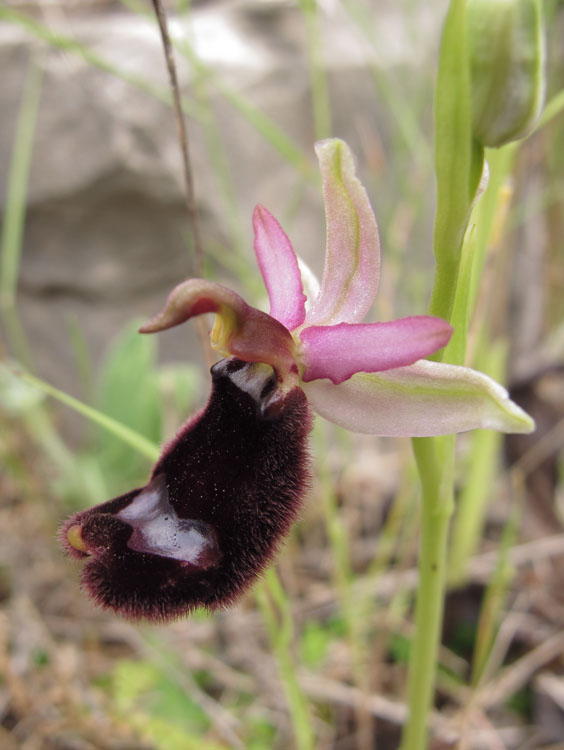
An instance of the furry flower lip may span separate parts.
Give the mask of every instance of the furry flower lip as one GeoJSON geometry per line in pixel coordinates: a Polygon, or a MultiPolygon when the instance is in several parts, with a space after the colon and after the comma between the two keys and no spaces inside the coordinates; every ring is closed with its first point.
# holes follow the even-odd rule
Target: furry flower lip
{"type": "Polygon", "coordinates": [[[60,541],[70,557],[85,561],[81,583],[98,604],[131,619],[167,620],[187,614],[200,605],[210,610],[228,606],[254,582],[272,558],[300,510],[309,479],[307,437],[311,427],[311,416],[304,393],[297,387],[281,389],[270,366],[223,359],[212,368],[212,390],[207,406],[190,420],[164,449],[147,485],[70,517],[60,529],[60,541]]]}
{"type": "Polygon", "coordinates": [[[203,313],[215,313],[216,319],[211,335],[212,346],[224,356],[234,356],[244,361],[270,363],[280,383],[299,381],[312,409],[322,416],[350,430],[385,436],[430,436],[460,432],[482,427],[508,432],[530,432],[535,426],[529,416],[510,400],[505,389],[485,375],[469,368],[430,361],[424,359],[447,344],[453,330],[447,322],[432,316],[412,316],[388,322],[362,323],[375,299],[379,283],[380,251],[377,224],[366,192],[356,175],[353,157],[347,144],[337,138],[316,143],[323,185],[326,220],[326,256],[321,286],[294,252],[292,244],[276,219],[262,205],[256,207],[253,218],[255,254],[270,300],[270,314],[249,306],[238,294],[220,284],[202,279],[189,279],[172,290],[161,313],[140,329],[145,334],[164,330],[203,313]]]}

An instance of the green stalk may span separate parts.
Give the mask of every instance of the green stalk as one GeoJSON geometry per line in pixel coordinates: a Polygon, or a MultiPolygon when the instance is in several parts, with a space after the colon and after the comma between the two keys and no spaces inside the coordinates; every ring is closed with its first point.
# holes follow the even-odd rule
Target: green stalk
{"type": "MultiPolygon", "coordinates": [[[[490,430],[480,430],[473,433],[468,468],[466,472],[466,479],[458,497],[450,544],[449,559],[449,584],[458,586],[464,582],[468,561],[477,549],[483,529],[487,505],[493,493],[502,437],[500,433],[490,430]]],[[[480,356],[476,362],[477,369],[486,373],[495,380],[502,380],[505,368],[506,347],[502,344],[484,340],[481,344],[480,356]]]]}
{"type": "Polygon", "coordinates": [[[13,152],[11,161],[1,240],[2,253],[0,261],[0,305],[4,310],[14,306],[18,278],[26,204],[26,197],[32,150],[41,93],[42,70],[32,58],[29,65],[24,87],[21,106],[16,128],[13,152]]]}
{"type": "Polygon", "coordinates": [[[421,542],[419,557],[419,581],[415,620],[415,633],[411,651],[408,691],[409,718],[402,740],[402,750],[421,750],[426,746],[427,718],[433,695],[439,639],[443,612],[447,545],[449,524],[453,509],[454,435],[439,439],[413,438],[413,447],[422,485],[421,542]]]}
{"type": "MultiPolygon", "coordinates": [[[[394,152],[399,153],[403,145],[408,149],[410,162],[417,165],[417,171],[426,172],[432,160],[432,151],[421,125],[421,113],[417,108],[413,100],[406,92],[391,68],[386,69],[385,74],[382,74],[382,68],[375,63],[368,63],[376,92],[377,100],[383,103],[393,122],[393,131],[391,135],[397,143],[394,152]]],[[[380,46],[383,42],[382,34],[378,34],[374,27],[373,18],[368,5],[358,0],[342,0],[343,7],[358,30],[376,53],[379,53],[380,46]]],[[[410,38],[419,33],[410,23],[410,38]]],[[[406,189],[412,183],[410,179],[405,179],[406,189]]]]}
{"type": "Polygon", "coordinates": [[[316,140],[327,138],[331,136],[331,111],[328,84],[324,66],[320,28],[318,13],[317,0],[300,0],[299,5],[304,16],[307,36],[307,46],[309,55],[310,75],[313,103],[313,110],[316,140]]]}
{"type": "MultiPolygon", "coordinates": [[[[480,283],[488,249],[491,248],[500,229],[506,198],[503,188],[515,157],[516,144],[512,143],[495,150],[488,150],[488,164],[491,172],[488,187],[473,210],[471,221],[475,226],[467,234],[463,247],[458,289],[453,310],[454,334],[445,351],[445,359],[450,362],[464,363],[468,323],[475,309],[480,283]]],[[[467,478],[460,492],[450,545],[449,562],[449,583],[458,585],[463,581],[467,562],[476,549],[482,529],[486,506],[492,490],[501,439],[500,434],[493,431],[477,431],[472,437],[472,446],[467,478]]],[[[474,357],[473,366],[498,381],[502,380],[505,368],[505,347],[486,338],[486,327],[483,322],[478,350],[474,357]]]]}
{"type": "Polygon", "coordinates": [[[282,682],[287,699],[295,737],[295,750],[313,750],[315,746],[315,737],[308,708],[308,702],[299,685],[296,674],[295,662],[291,649],[294,631],[291,608],[286,595],[275,570],[271,568],[266,573],[264,580],[254,590],[268,633],[272,648],[277,658],[282,682]]]}
{"type": "Polygon", "coordinates": [[[522,508],[519,502],[512,510],[504,528],[494,571],[489,581],[481,608],[472,663],[471,682],[474,687],[478,687],[485,676],[485,672],[507,601],[510,586],[515,576],[515,571],[508,558],[509,551],[516,542],[522,508]]]}
{"type": "Polygon", "coordinates": [[[97,424],[151,460],[156,461],[160,453],[160,447],[134,430],[60,390],[40,379],[26,372],[8,367],[12,374],[26,382],[36,387],[43,392],[76,411],[92,422],[97,424]]]}
{"type": "MultiPolygon", "coordinates": [[[[355,597],[352,585],[354,576],[351,566],[347,529],[339,512],[334,486],[326,461],[318,459],[317,463],[322,494],[325,525],[334,563],[334,580],[338,599],[345,625],[352,658],[352,673],[354,684],[367,695],[369,691],[369,679],[366,643],[366,625],[370,608],[368,598],[355,597]]],[[[356,709],[357,722],[359,726],[357,747],[367,747],[373,745],[372,718],[360,704],[356,709]]],[[[322,425],[316,425],[315,435],[318,457],[327,456],[328,448],[325,432],[322,425]]]]}
{"type": "MultiPolygon", "coordinates": [[[[466,0],[451,0],[445,21],[441,39],[435,100],[435,167],[437,182],[437,203],[433,238],[436,269],[429,312],[452,322],[457,293],[464,293],[464,303],[458,310],[459,324],[466,326],[469,297],[467,290],[458,288],[462,244],[483,163],[483,149],[473,143],[471,127],[471,104],[470,75],[466,46],[466,0]]],[[[436,438],[413,438],[412,443],[422,486],[421,537],[419,560],[419,583],[416,602],[414,639],[412,644],[408,680],[408,697],[409,717],[402,736],[402,750],[423,750],[427,745],[427,719],[433,697],[436,674],[436,665],[444,604],[449,526],[454,507],[454,435],[436,438]]],[[[456,357],[462,361],[465,338],[456,350],[456,357]]],[[[470,266],[461,281],[466,284],[471,276],[470,266]]],[[[440,353],[434,358],[440,360],[444,356],[440,353]]]]}
{"type": "Polygon", "coordinates": [[[535,132],[546,125],[560,115],[564,109],[564,89],[553,96],[549,102],[547,103],[541,116],[533,132],[535,132]]]}
{"type": "Polygon", "coordinates": [[[0,313],[4,324],[7,341],[14,355],[28,367],[32,367],[33,359],[19,315],[15,305],[19,275],[22,245],[26,214],[26,202],[28,181],[41,93],[42,69],[32,57],[29,63],[17,122],[6,190],[6,201],[0,243],[0,313]]]}

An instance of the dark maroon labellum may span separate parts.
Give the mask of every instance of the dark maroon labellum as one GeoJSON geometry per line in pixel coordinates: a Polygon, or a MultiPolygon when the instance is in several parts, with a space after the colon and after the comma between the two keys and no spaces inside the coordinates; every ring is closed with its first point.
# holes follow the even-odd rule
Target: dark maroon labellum
{"type": "Polygon", "coordinates": [[[250,586],[273,556],[299,512],[308,482],[307,438],[312,422],[305,395],[297,386],[285,393],[268,366],[231,359],[219,362],[212,369],[212,391],[206,408],[190,420],[165,448],[146,486],[74,515],[63,524],[60,534],[63,546],[71,557],[87,560],[81,580],[97,603],[132,619],[165,620],[187,614],[199,605],[211,610],[228,606],[250,586]]]}

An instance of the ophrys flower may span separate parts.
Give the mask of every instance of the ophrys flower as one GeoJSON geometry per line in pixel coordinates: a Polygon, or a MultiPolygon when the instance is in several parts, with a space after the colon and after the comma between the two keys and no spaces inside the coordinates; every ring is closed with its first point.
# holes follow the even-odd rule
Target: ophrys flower
{"type": "Polygon", "coordinates": [[[227,287],[202,279],[190,279],[172,290],[162,312],[140,330],[146,333],[164,330],[203,313],[216,313],[211,343],[226,358],[212,367],[213,385],[208,405],[186,424],[164,450],[146,485],[71,517],[62,527],[61,538],[66,550],[75,558],[88,558],[82,581],[98,603],[133,618],[169,619],[201,606],[213,609],[228,605],[250,586],[271,559],[298,514],[308,482],[307,436],[311,426],[310,405],[320,414],[352,430],[381,435],[435,435],[483,427],[519,432],[532,430],[532,420],[509,399],[505,390],[480,372],[423,359],[445,345],[453,331],[445,321],[429,316],[416,316],[383,323],[362,323],[377,294],[379,275],[379,243],[376,222],[366,193],[356,176],[351,152],[341,140],[327,140],[316,145],[322,175],[327,223],[327,251],[320,289],[293,251],[291,243],[275,218],[259,205],[253,216],[256,255],[270,299],[270,315],[253,307],[227,287]],[[308,308],[301,277],[305,276],[312,303],[308,308]]]}

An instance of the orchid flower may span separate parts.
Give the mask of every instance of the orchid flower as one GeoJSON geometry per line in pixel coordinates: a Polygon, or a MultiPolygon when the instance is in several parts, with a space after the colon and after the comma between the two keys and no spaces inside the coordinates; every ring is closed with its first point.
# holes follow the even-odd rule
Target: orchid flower
{"type": "Polygon", "coordinates": [[[145,333],[160,331],[207,312],[217,315],[211,335],[212,345],[225,357],[212,368],[212,390],[207,406],[187,422],[164,449],[146,485],[87,510],[75,514],[62,525],[60,539],[69,556],[86,561],[81,580],[96,602],[130,618],[171,619],[203,606],[211,610],[230,605],[257,579],[276,551],[300,511],[309,480],[307,440],[311,425],[311,409],[350,430],[381,435],[431,436],[483,427],[523,433],[533,428],[532,420],[511,401],[503,388],[484,375],[470,369],[424,360],[447,343],[453,330],[446,322],[430,316],[416,316],[383,323],[362,323],[377,294],[379,275],[379,244],[377,227],[367,195],[355,174],[353,158],[345,142],[330,139],[316,145],[322,175],[327,222],[327,250],[322,283],[318,289],[310,271],[298,259],[278,221],[261,205],[254,212],[255,251],[270,299],[270,315],[248,305],[238,294],[219,284],[201,279],[187,280],[172,291],[161,314],[140,329],[145,333]],[[308,308],[303,281],[313,300],[308,308]]]}
{"type": "Polygon", "coordinates": [[[177,286],[170,294],[162,312],[139,330],[145,333],[162,331],[203,313],[216,313],[216,322],[211,334],[212,346],[224,356],[233,356],[245,361],[271,364],[280,382],[298,380],[314,412],[352,431],[384,436],[431,436],[460,432],[482,427],[508,432],[530,432],[534,422],[509,398],[506,390],[485,375],[468,368],[429,361],[424,359],[446,345],[453,331],[448,323],[432,316],[412,316],[388,322],[362,323],[377,295],[380,267],[380,251],[377,224],[366,192],[356,175],[353,157],[346,143],[336,138],[315,144],[322,176],[327,228],[327,246],[321,287],[308,308],[303,289],[305,280],[309,291],[317,292],[311,272],[299,261],[288,238],[276,219],[260,204],[253,215],[255,253],[270,299],[270,315],[247,305],[239,295],[217,283],[193,278],[177,286]]]}

